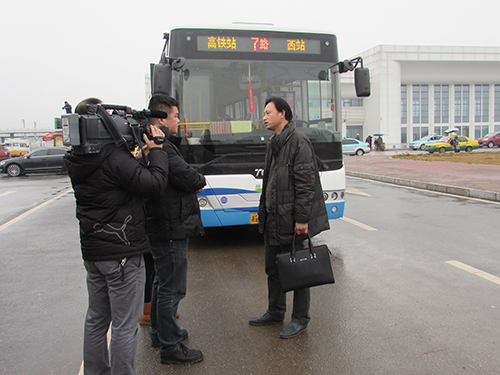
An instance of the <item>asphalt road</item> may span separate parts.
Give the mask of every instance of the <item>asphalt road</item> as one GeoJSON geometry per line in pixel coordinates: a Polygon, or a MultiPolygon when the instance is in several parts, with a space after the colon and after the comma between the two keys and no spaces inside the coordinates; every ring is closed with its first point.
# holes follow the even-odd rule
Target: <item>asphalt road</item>
{"type": "MultiPolygon", "coordinates": [[[[496,374],[500,365],[498,353],[499,319],[500,258],[495,234],[500,217],[500,206],[496,203],[462,198],[357,179],[349,178],[345,218],[331,222],[332,230],[319,235],[314,241],[330,246],[336,284],[312,289],[311,322],[306,332],[291,340],[281,340],[278,335],[284,325],[251,327],[247,320],[265,311],[267,301],[262,239],[255,227],[212,229],[203,237],[190,241],[188,295],[181,305],[179,323],[191,333],[186,345],[204,351],[205,361],[189,366],[165,366],[160,364],[156,351],[149,346],[148,327],[141,327],[138,354],[138,374],[484,374],[496,374]]],[[[79,251],[78,226],[74,214],[74,201],[66,175],[0,180],[0,206],[8,212],[0,218],[0,266],[1,304],[0,370],[7,374],[78,374],[81,365],[83,324],[86,306],[85,274],[79,251]],[[33,208],[32,212],[9,225],[8,221],[33,208]]]]}

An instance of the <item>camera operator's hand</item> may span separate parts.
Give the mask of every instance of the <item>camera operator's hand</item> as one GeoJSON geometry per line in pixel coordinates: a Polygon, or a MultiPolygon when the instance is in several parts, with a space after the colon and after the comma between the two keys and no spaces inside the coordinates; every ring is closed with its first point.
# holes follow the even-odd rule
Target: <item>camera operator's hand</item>
{"type": "MultiPolygon", "coordinates": [[[[149,139],[146,134],[143,134],[143,139],[146,145],[142,148],[144,155],[148,155],[150,149],[157,147],[162,147],[162,144],[159,144],[155,143],[154,139],[149,139]]],[[[158,127],[151,125],[150,128],[153,138],[158,136],[161,137],[165,137],[165,135],[158,127]]]]}

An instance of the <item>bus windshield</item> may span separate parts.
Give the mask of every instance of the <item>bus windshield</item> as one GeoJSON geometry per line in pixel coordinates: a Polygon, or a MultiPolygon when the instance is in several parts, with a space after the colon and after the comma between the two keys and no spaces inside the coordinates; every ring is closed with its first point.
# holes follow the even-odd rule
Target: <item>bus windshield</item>
{"type": "Polygon", "coordinates": [[[332,145],[335,139],[332,129],[332,87],[328,77],[328,67],[326,63],[270,61],[201,60],[188,59],[183,69],[174,81],[176,96],[182,98],[182,105],[180,109],[181,126],[179,134],[186,137],[185,146],[203,146],[199,152],[194,152],[194,147],[183,147],[184,155],[190,163],[204,166],[203,173],[234,173],[227,163],[238,164],[240,172],[242,163],[262,162],[266,144],[272,133],[265,128],[262,118],[265,101],[269,96],[280,96],[287,100],[293,111],[295,125],[309,137],[315,146],[316,155],[322,160],[319,166],[341,167],[342,160],[340,143],[337,151],[332,145]]]}

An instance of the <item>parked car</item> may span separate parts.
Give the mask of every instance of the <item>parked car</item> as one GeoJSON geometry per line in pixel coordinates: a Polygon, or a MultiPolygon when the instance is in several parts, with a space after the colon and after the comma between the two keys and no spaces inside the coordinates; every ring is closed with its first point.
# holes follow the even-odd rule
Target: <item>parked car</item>
{"type": "Polygon", "coordinates": [[[487,146],[489,148],[496,146],[500,147],[500,132],[494,132],[488,134],[483,137],[478,138],[477,140],[479,144],[479,147],[487,146]]]}
{"type": "Polygon", "coordinates": [[[418,140],[414,141],[409,144],[409,147],[414,150],[421,149],[419,150],[424,150],[426,144],[429,143],[437,142],[444,136],[440,135],[428,135],[418,140]]]}
{"type": "Polygon", "coordinates": [[[343,154],[352,155],[356,155],[360,156],[371,151],[369,144],[353,138],[346,138],[342,139],[342,148],[343,154]]]}
{"type": "MultiPolygon", "coordinates": [[[[442,153],[449,151],[453,151],[453,146],[449,143],[450,139],[448,136],[442,138],[438,142],[427,144],[426,143],[425,150],[431,153],[437,152],[442,153]]],[[[479,144],[477,140],[472,140],[465,136],[457,136],[459,142],[460,150],[463,150],[467,152],[472,152],[473,149],[479,149],[479,144]]]]}
{"type": "Polygon", "coordinates": [[[0,160],[2,160],[10,158],[10,151],[4,145],[0,144],[0,160]]]}
{"type": "Polygon", "coordinates": [[[22,175],[26,173],[56,171],[65,171],[66,169],[63,159],[64,155],[70,149],[65,147],[51,147],[49,148],[41,148],[33,151],[21,157],[7,159],[0,162],[0,173],[7,173],[9,176],[14,177],[22,175]]]}

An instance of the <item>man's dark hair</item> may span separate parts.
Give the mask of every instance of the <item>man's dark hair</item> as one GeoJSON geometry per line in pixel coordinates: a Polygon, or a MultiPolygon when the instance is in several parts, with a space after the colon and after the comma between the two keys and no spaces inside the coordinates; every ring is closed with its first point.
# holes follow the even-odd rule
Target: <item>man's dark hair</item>
{"type": "Polygon", "coordinates": [[[100,99],[91,97],[93,98],[88,98],[80,102],[77,106],[74,112],[81,115],[92,114],[94,113],[89,113],[87,109],[87,105],[91,104],[94,105],[98,105],[103,103],[100,99]]]}
{"type": "Polygon", "coordinates": [[[152,96],[150,100],[148,108],[151,110],[156,110],[165,112],[169,114],[172,112],[172,107],[179,107],[179,102],[175,99],[165,94],[156,93],[152,96]]]}
{"type": "Polygon", "coordinates": [[[285,119],[290,122],[293,118],[293,114],[291,108],[288,103],[287,101],[280,97],[272,96],[267,99],[265,103],[265,106],[271,102],[273,102],[278,112],[285,112],[285,119]]]}

